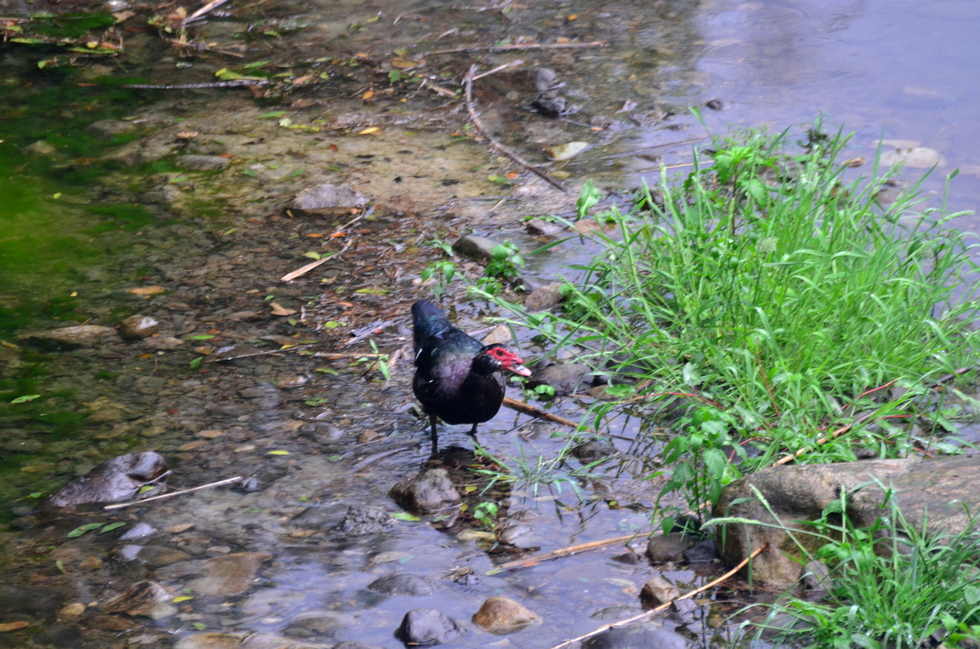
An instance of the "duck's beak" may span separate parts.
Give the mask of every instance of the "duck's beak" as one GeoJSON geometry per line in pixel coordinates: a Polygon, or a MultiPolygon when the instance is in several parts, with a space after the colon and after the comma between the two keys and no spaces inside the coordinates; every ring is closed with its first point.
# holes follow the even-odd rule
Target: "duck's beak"
{"type": "Polygon", "coordinates": [[[525,377],[530,377],[532,373],[529,369],[523,366],[523,360],[515,356],[503,364],[503,368],[517,375],[525,377]]]}

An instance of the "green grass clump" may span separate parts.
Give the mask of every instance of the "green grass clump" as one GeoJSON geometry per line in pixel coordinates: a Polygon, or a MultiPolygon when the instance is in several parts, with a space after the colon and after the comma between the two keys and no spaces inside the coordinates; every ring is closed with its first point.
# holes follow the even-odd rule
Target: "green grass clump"
{"type": "MultiPolygon", "coordinates": [[[[579,358],[622,383],[613,392],[639,406],[682,395],[693,407],[674,425],[675,437],[663,454],[674,473],[668,489],[697,488],[697,498],[713,498],[737,473],[769,464],[781,453],[807,447],[814,449],[803,461],[853,460],[853,436],[883,455],[904,455],[914,439],[884,439],[894,429],[882,422],[874,436],[865,429],[818,447],[814,444],[832,424],[847,420],[862,408],[882,408],[884,390],[869,392],[894,380],[911,390],[887,407],[907,409],[938,377],[976,361],[977,286],[966,278],[976,270],[962,234],[946,226],[952,217],[942,206],[917,213],[919,182],[885,208],[875,199],[892,174],[880,174],[876,163],[871,178],[847,181],[838,158],[847,138],[822,134],[818,124],[792,153],[784,134],[774,137],[755,132],[713,143],[712,166],[696,151],[694,169],[681,183],[672,182],[664,172],[655,192],[643,191],[634,210],[624,215],[614,208],[595,217],[612,227],[589,235],[602,249],[576,280],[566,282],[564,315],[536,314],[508,305],[556,346],[576,347],[579,358]],[[736,468],[728,461],[732,444],[740,454],[749,438],[761,452],[736,468]]],[[[581,217],[598,201],[590,183],[578,203],[581,217]]],[[[597,420],[618,404],[597,406],[597,420]]]]}

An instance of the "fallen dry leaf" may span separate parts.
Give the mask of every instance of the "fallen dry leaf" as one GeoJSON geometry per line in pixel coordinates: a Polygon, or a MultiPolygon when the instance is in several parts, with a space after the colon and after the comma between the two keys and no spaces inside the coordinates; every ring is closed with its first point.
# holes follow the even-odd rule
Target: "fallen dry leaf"
{"type": "Polygon", "coordinates": [[[180,132],[175,136],[179,139],[189,140],[194,138],[198,136],[200,132],[180,132]]]}
{"type": "Polygon", "coordinates": [[[15,630],[27,627],[30,623],[26,621],[16,621],[14,622],[4,623],[0,624],[0,632],[6,632],[15,630]]]}
{"type": "Polygon", "coordinates": [[[381,131],[380,127],[373,126],[365,129],[359,132],[358,131],[358,135],[364,135],[371,134],[381,131]]]}
{"type": "Polygon", "coordinates": [[[279,304],[275,301],[270,302],[271,310],[272,315],[279,316],[288,316],[296,314],[298,312],[295,310],[286,308],[279,304]]]}
{"type": "Polygon", "coordinates": [[[150,286],[148,287],[138,287],[130,289],[126,291],[132,294],[143,297],[147,297],[160,294],[166,292],[166,288],[159,286],[150,286]]]}

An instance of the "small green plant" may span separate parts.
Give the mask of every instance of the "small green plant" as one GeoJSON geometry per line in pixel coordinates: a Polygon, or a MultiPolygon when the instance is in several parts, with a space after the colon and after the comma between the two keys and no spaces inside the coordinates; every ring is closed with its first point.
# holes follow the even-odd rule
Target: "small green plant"
{"type": "Polygon", "coordinates": [[[479,502],[473,509],[472,515],[484,528],[489,529],[493,528],[496,524],[499,508],[496,502],[490,501],[479,502]]]}
{"type": "Polygon", "coordinates": [[[451,245],[437,237],[427,242],[429,246],[441,250],[449,259],[441,259],[429,265],[426,269],[421,272],[420,276],[423,282],[427,282],[433,277],[437,280],[433,288],[433,292],[437,300],[440,300],[446,288],[452,281],[456,273],[456,266],[451,260],[455,255],[451,245]]]}
{"type": "Polygon", "coordinates": [[[528,398],[542,400],[553,399],[556,393],[554,386],[545,384],[541,384],[532,389],[524,390],[524,394],[525,398],[528,398]]]}
{"type": "Polygon", "coordinates": [[[484,275],[477,281],[477,288],[491,295],[496,295],[502,287],[502,281],[513,282],[521,277],[520,269],[524,264],[524,260],[518,248],[508,240],[503,243],[496,245],[491,251],[491,258],[484,271],[484,275]]]}
{"type": "Polygon", "coordinates": [[[430,265],[421,272],[420,276],[423,281],[427,281],[435,276],[436,282],[432,289],[437,300],[440,300],[446,288],[452,281],[456,272],[456,268],[454,263],[448,260],[439,260],[430,265]]]}
{"type": "Polygon", "coordinates": [[[388,354],[381,354],[373,338],[370,342],[371,347],[377,359],[378,368],[384,377],[385,381],[390,381],[390,372],[388,364],[389,358],[388,354]]]}

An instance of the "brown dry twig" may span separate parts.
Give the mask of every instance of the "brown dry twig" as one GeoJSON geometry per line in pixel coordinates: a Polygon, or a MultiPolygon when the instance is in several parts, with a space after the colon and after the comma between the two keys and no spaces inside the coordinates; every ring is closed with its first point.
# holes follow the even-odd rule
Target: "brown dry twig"
{"type": "Polygon", "coordinates": [[[764,542],[747,557],[731,570],[720,577],[703,586],[639,615],[616,622],[605,625],[591,632],[563,642],[549,649],[563,649],[576,643],[597,635],[610,629],[628,625],[646,619],[657,613],[667,609],[674,601],[689,599],[709,589],[733,576],[759,554],[767,549],[769,542],[764,542]]]}
{"type": "Polygon", "coordinates": [[[507,407],[531,416],[574,428],[578,429],[578,424],[562,417],[547,412],[529,404],[505,397],[503,403],[507,407]]]}
{"type": "Polygon", "coordinates": [[[491,575],[510,570],[533,566],[542,562],[564,557],[618,543],[626,543],[644,534],[638,533],[608,539],[574,545],[547,553],[543,555],[521,559],[503,563],[491,570],[486,574],[491,575]]]}
{"type": "Polygon", "coordinates": [[[487,131],[479,118],[472,95],[472,83],[476,73],[476,66],[472,66],[464,78],[465,96],[466,107],[472,124],[482,137],[495,149],[506,157],[537,176],[559,191],[568,194],[568,190],[562,185],[542,171],[534,167],[496,141],[487,131]]]}

